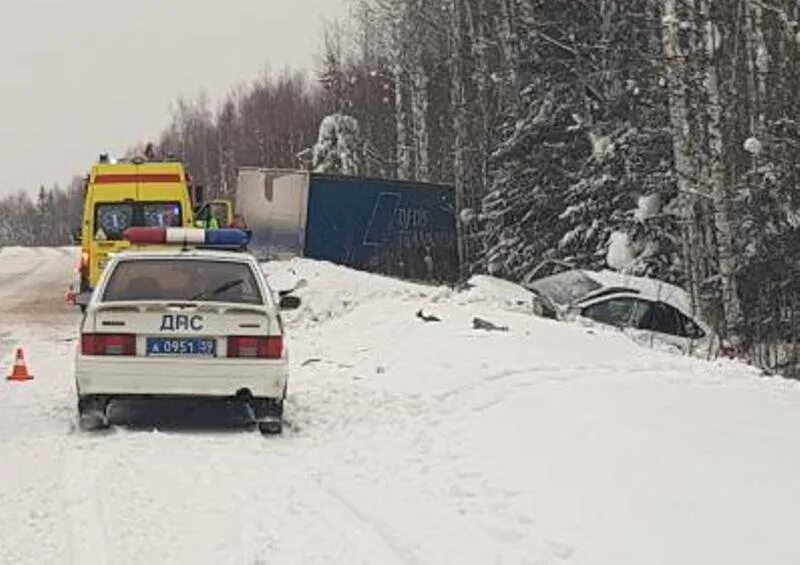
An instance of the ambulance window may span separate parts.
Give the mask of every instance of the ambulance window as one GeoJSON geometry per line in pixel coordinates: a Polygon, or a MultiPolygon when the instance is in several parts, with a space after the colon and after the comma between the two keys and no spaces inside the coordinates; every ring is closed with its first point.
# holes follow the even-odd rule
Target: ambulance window
{"type": "Polygon", "coordinates": [[[131,204],[120,203],[98,204],[95,210],[95,230],[94,239],[99,240],[109,240],[113,241],[122,239],[122,235],[125,230],[133,225],[134,209],[131,204]]]}
{"type": "Polygon", "coordinates": [[[175,202],[167,203],[148,203],[143,205],[143,222],[145,227],[161,227],[165,228],[172,227],[180,227],[182,223],[181,207],[179,203],[175,202]]]}

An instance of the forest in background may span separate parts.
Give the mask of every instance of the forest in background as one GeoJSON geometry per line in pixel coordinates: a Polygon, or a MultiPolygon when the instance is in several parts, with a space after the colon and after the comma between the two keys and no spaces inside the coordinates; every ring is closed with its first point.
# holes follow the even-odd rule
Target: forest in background
{"type": "MultiPolygon", "coordinates": [[[[288,71],[263,76],[213,105],[203,97],[176,102],[172,120],[156,139],[159,152],[179,156],[210,196],[232,195],[237,166],[302,167],[454,184],[461,209],[466,274],[486,272],[516,281],[543,259],[563,259],[588,268],[610,267],[675,282],[688,290],[697,309],[756,363],[776,370],[796,365],[800,302],[800,205],[797,194],[800,171],[800,2],[791,0],[351,0],[349,19],[328,26],[321,48],[319,67],[311,76],[288,71]],[[329,159],[343,151],[314,151],[321,122],[329,115],[344,116],[326,134],[333,148],[347,140],[348,159],[329,159]]],[[[74,188],[43,190],[36,201],[16,196],[0,200],[0,242],[31,245],[67,242],[74,188]]]]}

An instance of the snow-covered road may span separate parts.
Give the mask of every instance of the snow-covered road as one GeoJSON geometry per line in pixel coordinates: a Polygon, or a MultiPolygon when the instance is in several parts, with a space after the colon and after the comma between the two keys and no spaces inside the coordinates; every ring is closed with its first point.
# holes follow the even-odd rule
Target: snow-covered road
{"type": "Polygon", "coordinates": [[[72,364],[78,317],[61,304],[75,259],[75,250],[5,249],[0,252],[0,341],[8,367],[15,344],[24,344],[35,381],[0,385],[0,563],[426,564],[800,564],[800,546],[793,537],[800,508],[800,389],[794,382],[759,378],[753,370],[727,362],[712,364],[643,349],[616,333],[540,320],[516,311],[511,289],[487,279],[463,293],[405,283],[309,261],[272,264],[266,270],[274,278],[302,276],[308,280],[302,309],[291,317],[292,376],[287,417],[291,425],[281,438],[266,438],[246,429],[188,427],[158,431],[119,428],[98,437],[75,430],[72,364]],[[471,329],[475,315],[510,328],[506,333],[471,329]],[[426,324],[414,315],[421,307],[443,321],[426,324]]]}

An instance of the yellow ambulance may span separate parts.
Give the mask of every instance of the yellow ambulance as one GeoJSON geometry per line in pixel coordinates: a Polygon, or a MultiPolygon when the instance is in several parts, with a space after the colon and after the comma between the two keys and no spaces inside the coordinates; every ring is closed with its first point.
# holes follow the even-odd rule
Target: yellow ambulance
{"type": "Polygon", "coordinates": [[[231,223],[232,211],[227,201],[215,201],[204,205],[194,200],[198,210],[193,209],[192,191],[188,174],[180,162],[163,161],[157,162],[137,158],[127,161],[114,163],[100,162],[92,167],[84,192],[84,204],[81,231],[81,254],[79,268],[81,294],[89,292],[94,288],[105,265],[111,255],[129,248],[131,244],[122,237],[125,230],[132,227],[159,227],[163,228],[192,227],[204,223],[213,215],[220,220],[214,224],[231,223]]]}

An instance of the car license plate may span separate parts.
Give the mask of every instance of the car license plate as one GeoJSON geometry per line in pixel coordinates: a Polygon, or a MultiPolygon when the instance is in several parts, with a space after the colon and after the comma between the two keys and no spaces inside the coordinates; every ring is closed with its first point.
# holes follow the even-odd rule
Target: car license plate
{"type": "Polygon", "coordinates": [[[183,356],[201,356],[212,357],[216,356],[216,341],[212,339],[182,338],[165,338],[155,337],[146,339],[146,347],[147,355],[154,356],[162,355],[183,356]]]}

